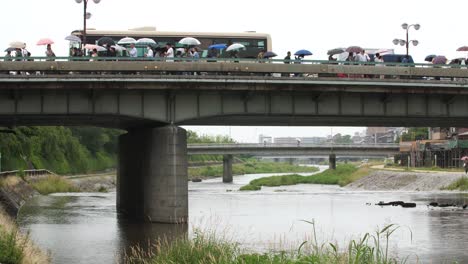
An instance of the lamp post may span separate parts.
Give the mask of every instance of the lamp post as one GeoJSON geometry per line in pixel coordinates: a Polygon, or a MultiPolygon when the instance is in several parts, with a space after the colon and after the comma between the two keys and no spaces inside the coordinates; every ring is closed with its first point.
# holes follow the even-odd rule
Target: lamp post
{"type": "MultiPolygon", "coordinates": [[[[84,11],[83,16],[83,39],[82,44],[85,45],[86,43],[86,20],[91,18],[91,13],[87,12],[87,8],[88,2],[90,0],[75,0],[76,3],[80,4],[83,2],[84,11]]],[[[93,0],[93,2],[97,4],[100,3],[100,0],[93,0]]]]}
{"type": "Polygon", "coordinates": [[[393,44],[396,45],[400,44],[402,46],[406,46],[406,54],[408,57],[409,53],[409,45],[410,41],[414,46],[416,46],[420,43],[419,42],[418,40],[409,40],[409,30],[412,26],[415,30],[419,30],[420,28],[420,24],[414,24],[408,25],[407,23],[403,23],[401,26],[405,31],[406,29],[406,40],[400,39],[395,39],[393,40],[393,44]]]}

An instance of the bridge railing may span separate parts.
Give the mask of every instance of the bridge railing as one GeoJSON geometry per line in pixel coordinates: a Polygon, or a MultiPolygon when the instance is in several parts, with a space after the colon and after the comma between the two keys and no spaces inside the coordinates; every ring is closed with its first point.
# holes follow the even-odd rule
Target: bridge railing
{"type": "Polygon", "coordinates": [[[400,145],[397,143],[388,143],[366,144],[355,144],[351,143],[347,144],[339,143],[341,144],[331,144],[329,143],[325,144],[321,144],[305,143],[300,142],[296,143],[224,143],[194,144],[189,144],[188,147],[191,148],[292,148],[299,147],[306,148],[304,147],[313,148],[399,148],[400,145]]]}
{"type": "Polygon", "coordinates": [[[183,75],[202,75],[206,74],[239,75],[260,74],[261,78],[278,77],[289,78],[293,77],[300,78],[323,77],[360,78],[374,78],[378,80],[382,77],[387,78],[412,78],[422,80],[442,77],[451,78],[468,78],[468,71],[465,65],[451,64],[438,65],[417,63],[409,64],[402,63],[344,62],[313,60],[302,60],[299,65],[295,63],[285,64],[283,60],[264,60],[220,58],[215,62],[210,62],[205,59],[196,60],[187,58],[176,58],[170,61],[161,59],[150,58],[104,57],[95,58],[91,61],[85,57],[56,57],[54,61],[44,57],[31,57],[27,59],[35,61],[1,61],[6,59],[0,57],[0,73],[4,74],[19,72],[50,74],[64,74],[77,73],[94,74],[99,73],[126,74],[133,73],[160,75],[165,75],[169,73],[177,73],[183,75]]]}
{"type": "Polygon", "coordinates": [[[0,178],[3,177],[20,175],[29,176],[35,176],[50,175],[54,175],[56,174],[46,169],[34,169],[32,170],[20,170],[6,171],[0,172],[0,178]]]}

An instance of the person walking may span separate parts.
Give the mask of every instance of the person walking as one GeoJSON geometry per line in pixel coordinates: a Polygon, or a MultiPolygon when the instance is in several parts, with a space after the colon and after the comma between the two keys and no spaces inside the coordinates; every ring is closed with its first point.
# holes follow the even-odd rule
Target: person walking
{"type": "Polygon", "coordinates": [[[7,50],[5,55],[4,57],[4,61],[12,61],[12,59],[11,50],[7,50]]]}
{"type": "Polygon", "coordinates": [[[258,53],[257,58],[259,63],[263,63],[265,50],[262,50],[258,53]]]}
{"type": "Polygon", "coordinates": [[[153,49],[149,44],[147,47],[147,52],[145,53],[145,57],[149,58],[153,58],[154,57],[154,53],[153,49]]]}
{"type": "Polygon", "coordinates": [[[166,61],[171,62],[173,61],[174,57],[174,49],[172,47],[171,43],[167,43],[166,46],[166,51],[164,56],[166,57],[166,61]]]}
{"type": "MultiPolygon", "coordinates": [[[[376,63],[375,66],[379,67],[383,67],[384,65],[384,61],[382,55],[380,53],[376,53],[375,55],[374,62],[376,63]]],[[[380,75],[380,79],[384,79],[385,77],[384,75],[380,75]]]]}
{"type": "Polygon", "coordinates": [[[129,56],[132,58],[137,58],[138,56],[138,52],[135,46],[136,45],[132,43],[131,45],[130,43],[130,47],[129,56]]]}
{"type": "Polygon", "coordinates": [[[468,172],[468,159],[464,159],[463,162],[464,162],[463,165],[465,172],[465,176],[468,172]]]}
{"type": "Polygon", "coordinates": [[[284,58],[284,63],[286,64],[290,64],[291,60],[291,53],[292,52],[288,51],[286,56],[284,58]]]}
{"type": "Polygon", "coordinates": [[[48,44],[45,52],[46,57],[48,57],[47,61],[54,61],[56,56],[51,47],[51,44],[48,44]]]}

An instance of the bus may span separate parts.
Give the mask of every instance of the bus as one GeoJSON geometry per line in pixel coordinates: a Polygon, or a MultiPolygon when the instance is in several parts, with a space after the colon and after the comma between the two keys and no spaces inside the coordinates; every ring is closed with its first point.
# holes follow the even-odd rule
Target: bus
{"type": "MultiPolygon", "coordinates": [[[[239,52],[238,56],[241,58],[256,58],[258,54],[261,50],[272,51],[272,42],[269,34],[259,33],[251,31],[236,33],[210,32],[181,32],[157,31],[155,27],[143,27],[120,31],[87,29],[86,34],[86,44],[96,44],[98,40],[103,37],[110,37],[116,42],[125,37],[131,37],[137,40],[141,38],[148,38],[153,39],[157,43],[158,47],[163,48],[167,42],[177,46],[178,41],[185,37],[192,37],[197,39],[202,43],[197,47],[201,57],[206,57],[208,52],[208,46],[215,44],[224,44],[229,45],[233,43],[241,43],[247,48],[239,52]]],[[[81,30],[74,30],[71,34],[83,39],[81,30]]],[[[142,56],[145,47],[137,47],[139,50],[139,56],[142,56]]],[[[220,57],[228,57],[227,53],[220,50],[220,57]]]]}

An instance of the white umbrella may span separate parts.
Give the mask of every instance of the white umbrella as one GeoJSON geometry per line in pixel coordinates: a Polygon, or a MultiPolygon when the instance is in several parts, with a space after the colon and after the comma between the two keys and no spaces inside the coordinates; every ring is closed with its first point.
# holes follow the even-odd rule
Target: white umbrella
{"type": "Polygon", "coordinates": [[[76,42],[81,43],[81,39],[77,36],[73,35],[68,35],[70,36],[65,37],[65,40],[67,40],[71,42],[76,42]]]}
{"type": "Polygon", "coordinates": [[[182,39],[178,42],[181,44],[186,45],[200,45],[201,43],[198,39],[191,37],[186,37],[182,39]]]}
{"type": "MultiPolygon", "coordinates": [[[[137,44],[141,44],[145,45],[150,44],[156,44],[156,41],[152,40],[154,39],[146,38],[140,38],[142,39],[138,39],[136,42],[137,44]]],[[[121,44],[120,42],[119,40],[119,44],[121,44]]]]}
{"type": "Polygon", "coordinates": [[[121,51],[128,50],[126,48],[118,45],[112,45],[111,47],[115,48],[116,51],[121,51]]]}
{"type": "Polygon", "coordinates": [[[245,46],[243,44],[237,43],[235,43],[231,45],[226,49],[226,51],[237,50],[241,49],[245,49],[245,46]]]}
{"type": "Polygon", "coordinates": [[[9,46],[9,47],[13,48],[17,48],[24,49],[26,47],[26,43],[19,41],[13,41],[15,42],[11,42],[9,46]]]}
{"type": "Polygon", "coordinates": [[[99,52],[104,51],[108,50],[107,49],[101,46],[96,45],[92,44],[86,44],[84,47],[85,49],[92,50],[96,49],[99,52]]]}
{"type": "Polygon", "coordinates": [[[125,37],[118,41],[118,44],[124,45],[125,44],[135,44],[138,42],[133,38],[129,37],[125,37]]]}

